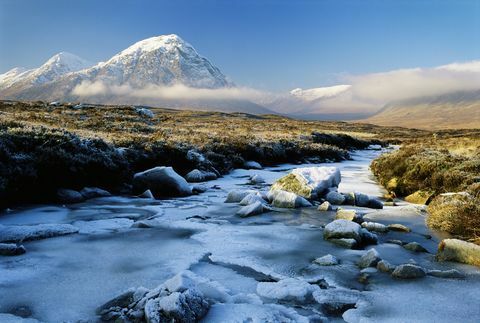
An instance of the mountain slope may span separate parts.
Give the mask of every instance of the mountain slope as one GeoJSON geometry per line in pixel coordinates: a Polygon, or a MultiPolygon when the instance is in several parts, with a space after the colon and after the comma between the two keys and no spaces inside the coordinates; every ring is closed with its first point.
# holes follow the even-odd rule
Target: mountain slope
{"type": "Polygon", "coordinates": [[[416,98],[392,103],[386,106],[376,114],[366,119],[360,121],[379,125],[390,126],[400,126],[412,128],[427,129],[431,130],[440,129],[454,129],[463,128],[467,129],[480,128],[480,91],[469,91],[467,92],[457,92],[434,97],[416,98]]]}

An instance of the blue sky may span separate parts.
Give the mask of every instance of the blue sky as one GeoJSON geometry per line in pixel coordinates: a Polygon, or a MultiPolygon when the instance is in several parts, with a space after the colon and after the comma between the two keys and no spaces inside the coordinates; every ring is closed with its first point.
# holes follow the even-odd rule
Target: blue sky
{"type": "Polygon", "coordinates": [[[37,67],[58,51],[68,51],[94,62],[104,60],[139,40],[157,35],[175,33],[190,43],[203,55],[207,57],[238,84],[269,90],[283,90],[299,87],[307,88],[335,84],[346,74],[361,74],[410,67],[430,67],[449,63],[480,59],[480,1],[404,0],[389,1],[385,0],[372,1],[350,0],[310,1],[256,0],[227,1],[211,0],[174,1],[92,0],[78,1],[56,0],[0,0],[0,73],[16,66],[37,67]]]}

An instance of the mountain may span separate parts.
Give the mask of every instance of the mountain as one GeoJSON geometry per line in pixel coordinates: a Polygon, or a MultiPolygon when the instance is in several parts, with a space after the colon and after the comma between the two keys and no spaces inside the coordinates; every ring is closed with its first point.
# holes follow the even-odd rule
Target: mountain
{"type": "Polygon", "coordinates": [[[0,75],[0,90],[5,90],[10,88],[19,89],[25,89],[30,87],[47,83],[56,80],[64,75],[84,69],[92,65],[92,64],[75,55],[66,52],[62,52],[51,57],[48,61],[38,68],[29,70],[19,67],[13,69],[5,73],[0,75]]]}
{"type": "Polygon", "coordinates": [[[352,96],[351,85],[337,85],[333,86],[305,89],[296,88],[285,95],[276,96],[274,100],[264,104],[269,108],[279,112],[296,118],[307,119],[340,120],[351,120],[368,117],[372,114],[372,105],[353,100],[352,96]]]}
{"type": "Polygon", "coordinates": [[[467,129],[480,128],[480,89],[473,91],[460,91],[442,95],[427,97],[422,97],[394,102],[388,104],[376,114],[368,118],[358,121],[380,125],[391,126],[401,126],[406,127],[432,130],[441,129],[453,129],[462,128],[467,129]]]}
{"type": "Polygon", "coordinates": [[[193,47],[176,35],[163,35],[139,41],[106,61],[90,67],[81,59],[71,54],[63,53],[57,54],[39,68],[27,71],[15,69],[0,76],[0,97],[5,99],[83,102],[110,104],[137,104],[178,108],[186,108],[232,112],[242,112],[262,114],[273,113],[272,111],[260,105],[238,97],[231,97],[224,93],[235,86],[221,71],[206,58],[199,55],[193,47]]]}

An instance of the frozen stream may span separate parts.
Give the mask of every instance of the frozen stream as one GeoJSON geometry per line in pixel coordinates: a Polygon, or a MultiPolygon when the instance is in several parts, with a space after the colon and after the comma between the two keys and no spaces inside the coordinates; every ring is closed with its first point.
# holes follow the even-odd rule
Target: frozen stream
{"type": "MultiPolygon", "coordinates": [[[[319,212],[316,207],[267,213],[244,219],[235,216],[239,204],[222,203],[229,190],[253,187],[247,184],[249,174],[259,174],[270,183],[295,167],[310,166],[284,165],[262,170],[236,170],[229,175],[206,184],[210,188],[206,193],[185,198],[157,201],[147,199],[114,197],[96,199],[66,207],[56,205],[27,208],[0,215],[0,225],[24,225],[46,223],[69,223],[81,229],[78,234],[23,243],[27,250],[26,254],[13,257],[0,257],[0,314],[0,322],[18,322],[25,316],[25,322],[96,322],[95,308],[132,287],[154,288],[181,271],[189,270],[216,286],[228,296],[226,300],[213,305],[204,322],[246,322],[319,320],[361,322],[480,322],[480,270],[472,266],[434,262],[434,255],[440,236],[424,227],[424,214],[419,207],[406,204],[381,210],[363,209],[368,219],[385,224],[400,223],[412,228],[412,233],[391,232],[379,235],[379,244],[374,247],[383,258],[396,265],[413,261],[428,269],[457,269],[466,276],[462,280],[431,277],[401,281],[381,272],[371,272],[367,283],[358,281],[360,270],[356,265],[357,260],[366,251],[343,249],[323,240],[322,227],[334,219],[334,212],[319,212]],[[331,287],[320,291],[340,290],[357,291],[361,301],[353,308],[337,316],[324,313],[317,303],[278,302],[257,295],[257,283],[289,277],[326,283],[331,287]],[[387,241],[392,239],[418,242],[431,253],[415,253],[387,241]],[[312,264],[312,259],[331,253],[341,261],[340,265],[325,267],[312,264]],[[142,228],[141,221],[153,223],[155,228],[142,228]]],[[[379,151],[363,151],[353,154],[354,160],[333,164],[341,168],[342,175],[341,192],[357,191],[380,197],[384,190],[376,184],[368,168],[370,161],[378,155],[379,151]]],[[[267,190],[267,185],[256,189],[267,190]]]]}

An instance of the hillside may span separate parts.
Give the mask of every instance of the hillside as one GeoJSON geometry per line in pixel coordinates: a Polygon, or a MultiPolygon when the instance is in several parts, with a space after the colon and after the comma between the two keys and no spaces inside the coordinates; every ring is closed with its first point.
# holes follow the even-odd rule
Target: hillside
{"type": "Polygon", "coordinates": [[[448,129],[473,129],[480,128],[480,91],[471,91],[469,92],[458,92],[436,97],[423,98],[419,98],[391,103],[385,107],[376,114],[360,121],[385,126],[399,126],[413,128],[433,130],[448,129]]]}

